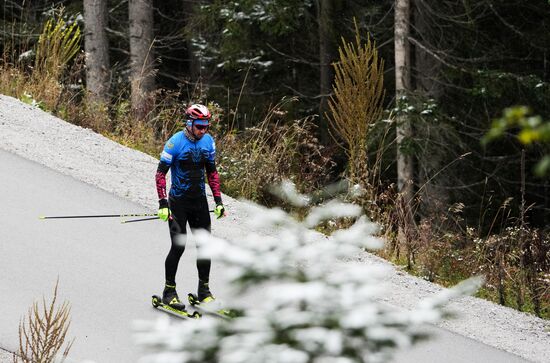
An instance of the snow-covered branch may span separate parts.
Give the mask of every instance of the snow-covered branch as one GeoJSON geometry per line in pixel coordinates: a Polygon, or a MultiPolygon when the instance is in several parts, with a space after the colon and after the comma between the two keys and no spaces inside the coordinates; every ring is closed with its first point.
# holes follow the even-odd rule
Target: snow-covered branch
{"type": "MultiPolygon", "coordinates": [[[[250,225],[274,230],[276,235],[268,237],[252,233],[237,240],[228,241],[205,233],[195,233],[199,255],[209,256],[223,265],[223,270],[231,286],[230,295],[223,298],[233,304],[223,308],[243,311],[244,315],[228,320],[204,317],[196,321],[187,321],[180,324],[169,324],[165,321],[142,322],[138,328],[137,341],[152,353],[143,359],[148,362],[222,362],[226,363],[249,362],[380,362],[388,360],[396,348],[411,345],[424,337],[417,329],[420,324],[437,322],[443,315],[442,304],[451,297],[472,291],[476,281],[445,292],[409,312],[396,311],[379,301],[383,294],[380,282],[389,271],[353,260],[364,249],[382,248],[382,241],[374,236],[378,228],[366,218],[357,206],[333,199],[322,206],[314,207],[303,221],[298,221],[280,209],[269,209],[247,202],[250,225]],[[329,238],[322,238],[312,229],[323,220],[353,216],[357,220],[351,227],[336,232],[329,238]],[[262,289],[264,297],[250,308],[238,296],[262,289]]],[[[289,196],[296,205],[304,205],[309,198],[299,194],[288,183],[279,188],[279,196],[289,196]]]]}

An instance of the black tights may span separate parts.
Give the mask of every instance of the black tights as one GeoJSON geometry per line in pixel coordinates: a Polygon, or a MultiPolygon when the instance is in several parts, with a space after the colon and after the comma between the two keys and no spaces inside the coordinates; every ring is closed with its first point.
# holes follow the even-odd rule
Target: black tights
{"type": "MultiPolygon", "coordinates": [[[[191,229],[204,229],[210,232],[211,228],[211,221],[206,197],[194,200],[178,200],[170,198],[169,202],[172,218],[169,223],[171,242],[171,247],[165,261],[165,274],[166,284],[174,286],[176,285],[175,279],[179,261],[185,249],[186,239],[186,225],[188,222],[191,229]]],[[[198,272],[199,279],[208,283],[211,264],[211,259],[197,259],[196,263],[198,272]]]]}

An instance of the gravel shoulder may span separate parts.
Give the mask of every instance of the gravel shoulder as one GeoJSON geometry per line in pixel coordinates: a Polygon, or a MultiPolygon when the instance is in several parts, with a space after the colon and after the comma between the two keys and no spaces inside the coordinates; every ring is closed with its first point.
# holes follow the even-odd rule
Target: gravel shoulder
{"type": "MultiPolygon", "coordinates": [[[[13,362],[12,354],[9,352],[0,348],[0,362],[3,363],[13,362]]],[[[1,347],[1,342],[0,345],[1,347]]]]}
{"type": "MultiPolygon", "coordinates": [[[[68,123],[13,98],[0,95],[0,148],[39,163],[57,171],[142,205],[151,210],[156,210],[157,206],[154,177],[158,160],[148,155],[121,145],[91,131],[68,123]]],[[[449,303],[448,308],[459,313],[459,318],[442,322],[439,326],[446,329],[535,362],[550,362],[550,322],[478,298],[464,297],[449,303]]],[[[411,309],[421,300],[441,290],[439,286],[409,275],[387,262],[367,252],[357,258],[367,263],[389,266],[393,272],[386,278],[388,293],[383,300],[389,304],[405,309],[411,309]]],[[[247,228],[242,222],[246,217],[246,211],[237,200],[224,195],[224,202],[231,215],[217,222],[225,238],[237,238],[248,232],[247,228]]],[[[0,362],[9,362],[11,358],[0,348],[0,362]]]]}

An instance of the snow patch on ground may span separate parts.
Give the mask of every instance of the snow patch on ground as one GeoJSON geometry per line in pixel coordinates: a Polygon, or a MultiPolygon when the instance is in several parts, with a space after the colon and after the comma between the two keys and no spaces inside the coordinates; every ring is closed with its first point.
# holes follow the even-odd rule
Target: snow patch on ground
{"type": "MultiPolygon", "coordinates": [[[[150,156],[118,144],[89,130],[73,125],[10,97],[0,95],[0,148],[29,159],[124,198],[134,201],[153,211],[158,208],[154,178],[158,160],[150,156]]],[[[465,296],[450,303],[448,308],[460,314],[457,319],[444,321],[440,326],[452,332],[460,334],[535,362],[550,362],[550,324],[546,321],[484,300],[465,296]]],[[[388,294],[383,300],[389,304],[405,309],[410,309],[423,299],[441,290],[439,286],[409,275],[387,261],[365,252],[357,258],[364,263],[389,267],[392,272],[386,279],[388,294]]],[[[247,218],[246,210],[238,200],[224,196],[224,202],[230,213],[229,217],[217,221],[217,234],[226,239],[238,238],[249,231],[242,222],[247,218]]],[[[4,352],[0,349],[0,362],[9,362],[11,358],[4,359],[4,352]]],[[[263,230],[263,234],[270,235],[270,230],[263,230]]],[[[319,234],[318,238],[327,238],[319,234]]]]}

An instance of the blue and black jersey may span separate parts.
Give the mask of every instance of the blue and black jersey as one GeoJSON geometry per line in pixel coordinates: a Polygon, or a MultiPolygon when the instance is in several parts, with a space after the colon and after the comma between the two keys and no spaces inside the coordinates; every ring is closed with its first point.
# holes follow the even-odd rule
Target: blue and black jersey
{"type": "Polygon", "coordinates": [[[216,152],[214,139],[207,133],[201,139],[194,141],[190,140],[184,131],[180,131],[175,134],[167,141],[161,154],[159,166],[156,177],[157,187],[157,191],[160,199],[166,198],[166,185],[165,176],[168,170],[171,169],[171,186],[169,194],[171,198],[182,199],[193,199],[206,196],[205,187],[205,172],[215,200],[221,203],[221,197],[219,177],[216,169],[215,158],[216,152]]]}

